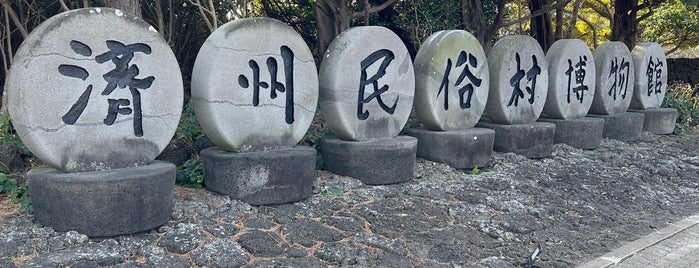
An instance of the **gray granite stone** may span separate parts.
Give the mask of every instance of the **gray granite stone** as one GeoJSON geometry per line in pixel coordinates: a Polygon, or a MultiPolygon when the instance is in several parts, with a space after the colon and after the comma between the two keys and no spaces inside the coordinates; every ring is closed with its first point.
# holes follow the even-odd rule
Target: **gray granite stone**
{"type": "Polygon", "coordinates": [[[423,128],[412,128],[407,131],[407,135],[413,136],[418,139],[418,144],[417,157],[423,158],[429,160],[448,164],[453,167],[459,169],[467,169],[475,167],[483,167],[489,164],[493,148],[495,133],[492,129],[478,128],[473,128],[462,130],[440,131],[434,131],[423,128]]]}
{"type": "Polygon", "coordinates": [[[490,81],[486,56],[484,51],[477,39],[471,34],[462,30],[448,30],[434,33],[423,43],[415,58],[415,80],[416,88],[414,105],[422,124],[427,128],[433,130],[455,130],[471,128],[478,122],[484,110],[488,95],[490,81]]]}
{"type": "Polygon", "coordinates": [[[645,118],[644,114],[635,112],[626,112],[624,113],[609,115],[598,115],[590,114],[589,117],[597,118],[601,118],[605,120],[603,136],[605,138],[609,138],[624,141],[635,141],[639,139],[643,131],[644,119],[645,118]]]}
{"type": "Polygon", "coordinates": [[[672,134],[675,128],[677,117],[678,109],[670,108],[654,108],[656,109],[638,110],[630,110],[630,112],[635,112],[644,114],[644,118],[643,131],[647,131],[656,134],[672,134]]]}
{"type": "Polygon", "coordinates": [[[652,42],[644,42],[636,45],[631,52],[633,58],[635,74],[634,92],[630,107],[637,110],[651,109],[660,107],[666,94],[667,86],[668,67],[664,51],[658,43],[652,42]]]}
{"type": "Polygon", "coordinates": [[[178,125],[183,103],[183,85],[178,63],[169,46],[152,27],[143,21],[128,17],[118,10],[106,8],[91,8],[68,11],[50,18],[33,30],[16,53],[7,84],[9,113],[19,136],[33,154],[46,163],[56,168],[70,172],[103,170],[147,164],[157,157],[169,142],[178,125]]]}
{"type": "Polygon", "coordinates": [[[542,122],[537,122],[526,124],[507,125],[494,123],[485,121],[482,121],[477,124],[477,127],[493,129],[495,133],[494,150],[500,152],[512,152],[530,158],[543,158],[550,157],[552,154],[556,128],[554,124],[542,122]]]}
{"type": "Polygon", "coordinates": [[[266,18],[248,18],[231,21],[221,26],[208,37],[197,56],[192,75],[192,98],[196,115],[205,133],[217,146],[226,150],[238,152],[249,152],[291,148],[304,136],[315,114],[318,97],[318,77],[314,59],[310,50],[300,35],[289,26],[277,20],[266,18]]]}
{"type": "Polygon", "coordinates": [[[531,37],[522,35],[505,36],[497,41],[491,50],[488,59],[490,75],[490,90],[486,107],[486,111],[493,122],[501,124],[524,124],[536,121],[542,112],[546,100],[549,77],[548,65],[543,51],[537,41],[531,37]]]}
{"type": "Polygon", "coordinates": [[[633,61],[629,50],[623,42],[605,42],[596,48],[593,54],[595,60],[596,78],[596,87],[594,97],[589,113],[606,115],[622,113],[626,111],[630,105],[634,89],[635,74],[633,61]]]}
{"type": "Polygon", "coordinates": [[[555,129],[554,144],[563,143],[579,149],[595,149],[600,146],[604,130],[604,120],[599,118],[583,117],[584,118],[566,119],[560,119],[540,118],[539,121],[555,124],[555,129]]]}
{"type": "Polygon", "coordinates": [[[368,141],[346,141],[333,137],[329,137],[321,139],[320,147],[322,156],[327,170],[337,174],[348,176],[358,179],[367,184],[390,184],[404,182],[413,178],[414,164],[417,152],[418,142],[417,138],[406,136],[397,136],[399,137],[384,139],[376,139],[368,141]]]}
{"type": "Polygon", "coordinates": [[[587,114],[594,98],[596,74],[594,58],[588,47],[582,40],[576,39],[562,39],[555,42],[549,49],[546,55],[546,59],[549,69],[548,92],[543,111],[543,115],[550,118],[567,119],[582,118],[587,114]]]}
{"type": "Polygon", "coordinates": [[[314,178],[316,151],[311,147],[297,146],[289,149],[258,152],[238,153],[229,152],[217,147],[212,147],[202,150],[200,156],[202,160],[206,188],[211,191],[230,196],[253,205],[266,205],[286,203],[301,200],[311,196],[314,178]]]}
{"type": "Polygon", "coordinates": [[[398,36],[388,29],[377,26],[362,26],[351,28],[342,33],[331,43],[322,59],[319,76],[320,84],[320,103],[321,111],[329,127],[338,138],[346,140],[364,141],[372,139],[393,138],[401,131],[411,113],[415,89],[415,76],[411,59],[406,47],[398,36]]]}
{"type": "Polygon", "coordinates": [[[52,168],[36,168],[27,173],[35,218],[44,224],[52,227],[58,231],[74,230],[92,237],[110,236],[134,233],[148,230],[162,225],[169,219],[175,178],[175,165],[166,162],[155,161],[151,165],[91,172],[65,173],[52,168]]]}

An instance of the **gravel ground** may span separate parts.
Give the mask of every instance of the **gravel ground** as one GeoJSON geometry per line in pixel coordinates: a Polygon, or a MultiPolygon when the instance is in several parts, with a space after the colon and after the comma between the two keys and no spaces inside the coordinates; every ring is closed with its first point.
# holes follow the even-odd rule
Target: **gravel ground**
{"type": "Polygon", "coordinates": [[[494,153],[490,166],[481,168],[480,172],[456,170],[446,165],[418,159],[415,166],[415,179],[402,184],[382,186],[366,186],[357,180],[323,171],[318,171],[313,196],[305,201],[290,204],[257,207],[206,191],[176,187],[176,197],[170,220],[166,225],[145,233],[108,238],[92,239],[73,231],[61,233],[34,221],[33,217],[8,209],[7,196],[1,197],[0,226],[0,267],[57,267],[62,265],[74,267],[110,266],[125,267],[185,267],[200,266],[223,267],[323,267],[327,266],[438,267],[522,267],[532,250],[540,243],[542,251],[537,262],[541,267],[570,267],[581,264],[682,218],[699,212],[699,134],[660,136],[645,133],[638,142],[605,140],[597,150],[585,151],[562,145],[555,145],[553,157],[533,160],[509,153],[494,153]]]}

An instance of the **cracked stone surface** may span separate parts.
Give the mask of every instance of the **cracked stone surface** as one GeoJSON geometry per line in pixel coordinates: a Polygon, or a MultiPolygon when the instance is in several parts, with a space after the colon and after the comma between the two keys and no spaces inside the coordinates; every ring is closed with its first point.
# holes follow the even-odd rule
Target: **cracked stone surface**
{"type": "Polygon", "coordinates": [[[253,206],[202,190],[177,187],[175,201],[169,222],[161,227],[144,233],[108,238],[88,238],[76,232],[57,232],[34,221],[32,216],[11,211],[0,214],[0,267],[90,266],[133,267],[288,267],[319,267],[349,265],[364,267],[521,267],[538,243],[543,249],[536,264],[542,267],[570,267],[581,264],[676,221],[699,211],[699,135],[659,136],[644,133],[639,141],[631,143],[605,139],[598,150],[586,151],[556,144],[551,158],[533,160],[509,153],[494,153],[491,164],[475,174],[470,170],[456,170],[446,165],[418,159],[414,178],[406,183],[382,186],[366,186],[357,180],[318,170],[313,196],[298,203],[269,206],[253,206]]]}

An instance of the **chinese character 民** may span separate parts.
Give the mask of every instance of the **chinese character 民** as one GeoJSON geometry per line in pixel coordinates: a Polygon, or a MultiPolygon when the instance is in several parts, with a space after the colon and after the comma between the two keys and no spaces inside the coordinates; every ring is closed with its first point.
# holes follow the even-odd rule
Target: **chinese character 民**
{"type": "Polygon", "coordinates": [[[588,86],[583,84],[585,78],[586,72],[584,68],[582,68],[586,66],[587,58],[586,56],[580,56],[578,63],[574,64],[575,70],[573,67],[572,60],[568,59],[569,67],[565,73],[568,77],[568,87],[567,102],[570,103],[571,101],[570,94],[571,96],[571,78],[573,74],[575,78],[576,87],[572,88],[573,94],[574,92],[576,97],[582,104],[584,96],[584,91],[588,90],[588,86]]]}
{"type": "Polygon", "coordinates": [[[660,79],[662,75],[662,70],[663,64],[660,60],[660,58],[656,57],[657,61],[654,64],[652,57],[651,57],[648,65],[646,74],[648,81],[648,89],[647,93],[650,97],[652,93],[659,94],[662,92],[661,87],[662,87],[662,83],[660,79]],[[655,85],[652,83],[655,79],[655,85]]]}
{"type": "MultiPolygon", "coordinates": [[[[142,118],[140,89],[149,89],[155,79],[152,75],[142,79],[136,78],[140,72],[138,66],[130,63],[134,56],[134,53],[139,52],[147,55],[151,53],[151,49],[148,45],[141,43],[126,45],[120,42],[112,40],[107,40],[106,44],[109,51],[95,57],[95,61],[100,64],[110,61],[115,65],[114,69],[110,71],[102,76],[107,83],[107,85],[100,95],[109,96],[117,87],[121,89],[128,87],[133,100],[125,99],[108,99],[107,115],[103,122],[106,125],[112,125],[119,114],[124,115],[128,115],[133,113],[134,121],[134,134],[138,137],[143,136],[142,118]],[[133,109],[129,107],[131,104],[133,109]]],[[[65,124],[74,125],[87,106],[94,85],[90,84],[73,105],[67,113],[63,115],[62,119],[65,124]]],[[[89,72],[80,66],[63,64],[58,67],[59,73],[65,76],[82,79],[84,82],[89,76],[89,72]]],[[[74,40],[70,42],[71,49],[78,54],[84,56],[92,56],[92,49],[85,44],[74,40]]]]}
{"type": "Polygon", "coordinates": [[[527,86],[525,88],[527,92],[530,96],[528,100],[530,104],[534,104],[534,98],[536,83],[536,79],[539,74],[541,74],[541,69],[538,65],[538,62],[535,55],[532,55],[532,59],[533,63],[531,68],[526,72],[521,68],[521,62],[519,53],[515,53],[515,57],[517,65],[517,71],[511,78],[510,83],[513,88],[513,92],[507,106],[517,106],[519,98],[524,98],[524,93],[520,86],[521,80],[526,76],[527,81],[531,83],[531,87],[527,86]]]}
{"type": "MultiPolygon", "coordinates": [[[[463,66],[463,68],[455,84],[456,88],[461,85],[465,78],[468,78],[470,82],[458,89],[461,109],[466,109],[471,107],[471,100],[474,90],[474,85],[480,87],[482,80],[477,78],[471,71],[469,67],[477,68],[478,63],[476,57],[469,53],[468,54],[464,51],[461,51],[456,64],[456,68],[463,66]],[[468,93],[468,94],[464,102],[464,93],[468,93]]],[[[452,66],[452,60],[448,58],[446,68],[437,96],[439,96],[444,90],[444,110],[448,110],[449,78],[452,66]]]]}
{"type": "MultiPolygon", "coordinates": [[[[253,76],[252,86],[253,90],[253,106],[259,106],[259,95],[260,87],[270,89],[270,98],[274,100],[277,96],[277,91],[280,92],[285,93],[286,97],[285,102],[285,122],[291,125],[294,121],[294,95],[293,68],[294,52],[287,46],[281,46],[280,50],[283,63],[284,73],[285,79],[283,83],[277,81],[278,65],[277,60],[273,57],[268,57],[266,61],[267,68],[270,75],[270,83],[260,81],[260,68],[257,62],[253,60],[249,60],[249,65],[252,70],[253,76]]],[[[246,76],[241,74],[238,78],[239,85],[243,88],[248,88],[250,84],[249,80],[246,76]]]]}
{"type": "Polygon", "coordinates": [[[377,81],[386,74],[386,69],[390,63],[395,57],[392,51],[385,49],[381,49],[371,54],[361,62],[361,74],[358,97],[357,117],[361,120],[366,120],[369,115],[369,111],[365,111],[363,107],[364,104],[368,103],[374,99],[376,99],[380,107],[389,114],[393,114],[397,105],[398,99],[400,97],[397,97],[392,107],[387,106],[382,99],[381,94],[389,90],[389,85],[384,85],[380,88],[377,81]],[[371,65],[380,60],[383,59],[376,73],[367,79],[367,70],[371,65]],[[365,98],[365,87],[370,84],[373,85],[373,91],[375,91],[365,98]]]}
{"type": "Polygon", "coordinates": [[[629,75],[630,73],[630,62],[625,60],[623,57],[620,65],[618,62],[618,58],[616,56],[611,62],[611,68],[610,72],[609,77],[614,77],[614,81],[608,92],[609,95],[612,96],[615,101],[617,97],[617,87],[619,92],[623,92],[620,97],[624,100],[627,93],[629,75]]]}

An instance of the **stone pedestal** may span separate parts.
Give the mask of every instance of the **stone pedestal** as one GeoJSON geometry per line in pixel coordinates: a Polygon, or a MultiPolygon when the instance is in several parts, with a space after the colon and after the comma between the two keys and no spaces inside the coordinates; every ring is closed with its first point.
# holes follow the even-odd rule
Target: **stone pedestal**
{"type": "Polygon", "coordinates": [[[654,108],[656,109],[638,110],[630,110],[631,112],[642,113],[645,117],[643,125],[643,131],[647,131],[656,134],[670,134],[674,132],[677,116],[677,110],[673,108],[654,108]]]}
{"type": "Polygon", "coordinates": [[[564,143],[576,148],[583,149],[595,149],[600,146],[603,135],[605,120],[598,118],[584,117],[586,118],[566,119],[559,119],[541,118],[537,121],[551,123],[555,124],[555,130],[554,143],[564,143]]]}
{"type": "Polygon", "coordinates": [[[500,152],[511,152],[522,155],[528,158],[543,158],[551,156],[553,149],[553,145],[556,128],[555,124],[539,122],[511,125],[496,124],[491,122],[483,121],[477,124],[477,127],[489,128],[495,131],[494,150],[500,152]]]}
{"type": "Polygon", "coordinates": [[[417,138],[406,136],[400,136],[393,138],[377,139],[365,141],[346,141],[333,137],[323,138],[320,143],[321,153],[327,170],[340,175],[349,176],[360,180],[367,184],[393,184],[407,181],[413,178],[414,168],[414,164],[417,152],[418,142],[417,138]]]}
{"type": "Polygon", "coordinates": [[[176,167],[169,162],[155,161],[147,166],[130,167],[103,171],[69,173],[46,167],[31,169],[28,174],[29,187],[35,216],[38,221],[59,231],[74,230],[92,237],[114,236],[145,231],[165,224],[169,218],[172,204],[176,167]]]}
{"type": "Polygon", "coordinates": [[[440,131],[434,131],[423,128],[412,128],[407,131],[407,135],[412,136],[418,139],[418,143],[417,156],[429,160],[448,164],[453,167],[459,169],[488,166],[492,153],[495,136],[495,132],[491,129],[479,128],[473,128],[462,130],[440,131]]]}
{"type": "Polygon", "coordinates": [[[625,141],[634,141],[639,139],[643,131],[644,119],[644,113],[626,112],[624,113],[609,115],[601,115],[589,114],[588,117],[605,119],[603,137],[625,141]]]}
{"type": "Polygon", "coordinates": [[[312,195],[316,157],[316,151],[311,147],[297,146],[292,148],[268,151],[240,153],[229,152],[217,147],[212,147],[202,150],[200,154],[205,180],[205,189],[241,200],[252,205],[266,205],[287,203],[302,200],[312,195]]]}

